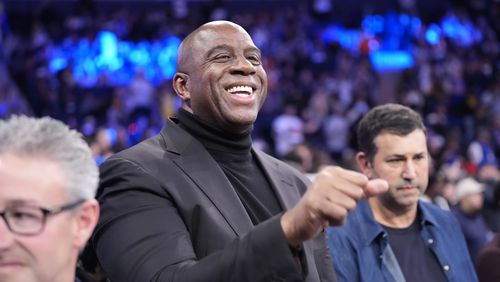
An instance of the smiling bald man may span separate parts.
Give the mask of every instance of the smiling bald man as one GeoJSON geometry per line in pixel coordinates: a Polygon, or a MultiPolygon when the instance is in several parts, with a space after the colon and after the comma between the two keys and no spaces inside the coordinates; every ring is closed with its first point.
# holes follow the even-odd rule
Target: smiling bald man
{"type": "Polygon", "coordinates": [[[326,245],[324,230],[326,226],[343,224],[348,211],[355,207],[359,199],[385,191],[388,183],[378,180],[370,181],[362,174],[337,167],[326,167],[312,183],[295,169],[253,147],[250,132],[267,95],[267,76],[263,66],[262,54],[246,31],[239,25],[226,21],[215,21],[201,26],[185,38],[179,49],[177,71],[173,79],[173,88],[183,103],[175,118],[168,119],[160,134],[110,158],[101,167],[101,180],[98,197],[103,212],[93,237],[93,242],[99,262],[112,281],[335,281],[335,276],[326,245]]]}

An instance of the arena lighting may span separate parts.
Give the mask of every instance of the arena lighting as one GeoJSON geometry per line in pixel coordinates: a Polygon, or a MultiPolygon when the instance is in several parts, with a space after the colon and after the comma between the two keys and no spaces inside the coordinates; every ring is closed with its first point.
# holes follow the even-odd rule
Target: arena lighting
{"type": "Polygon", "coordinates": [[[322,40],[327,43],[336,42],[341,46],[346,49],[353,51],[357,50],[361,41],[362,37],[362,32],[358,30],[350,29],[346,29],[340,26],[334,25],[330,25],[332,26],[327,27],[322,34],[322,40]]]}
{"type": "Polygon", "coordinates": [[[449,38],[453,39],[456,44],[462,46],[467,47],[473,44],[482,40],[482,33],[476,28],[474,26],[471,21],[458,19],[455,15],[451,14],[446,16],[441,22],[440,24],[444,34],[449,38]]]}
{"type": "Polygon", "coordinates": [[[386,51],[380,50],[382,51],[375,51],[370,54],[370,60],[374,68],[379,71],[384,71],[399,70],[403,69],[410,68],[414,65],[414,60],[410,52],[406,51],[386,51]]]}
{"type": "MultiPolygon", "coordinates": [[[[144,70],[147,78],[155,84],[159,84],[165,79],[171,79],[175,72],[175,64],[177,53],[177,49],[181,41],[178,37],[169,36],[159,40],[135,42],[121,40],[111,31],[102,31],[97,34],[95,42],[89,42],[85,39],[75,42],[68,40],[50,50],[49,70],[53,72],[57,72],[71,65],[73,74],[81,86],[93,87],[100,76],[106,76],[108,81],[114,85],[124,85],[128,83],[139,69],[144,70]]],[[[446,16],[441,22],[430,24],[428,28],[424,31],[421,20],[417,17],[401,13],[388,13],[384,15],[368,15],[362,21],[359,29],[348,29],[342,26],[334,24],[325,27],[322,33],[322,40],[326,43],[336,42],[345,49],[355,54],[363,53],[367,50],[361,50],[363,41],[369,38],[368,53],[376,70],[396,70],[413,66],[413,59],[410,55],[413,49],[412,41],[423,30],[426,41],[430,44],[436,44],[444,36],[453,40],[459,45],[466,46],[479,42],[482,38],[480,31],[469,21],[460,21],[452,14],[446,16]]]]}
{"type": "Polygon", "coordinates": [[[165,79],[171,79],[175,73],[175,65],[177,54],[177,49],[181,41],[178,37],[172,36],[168,36],[160,40],[150,41],[133,42],[121,40],[112,32],[108,31],[102,31],[97,34],[96,39],[92,42],[82,39],[77,42],[65,42],[59,46],[54,47],[51,53],[49,64],[50,71],[54,73],[59,71],[67,67],[71,64],[73,74],[80,85],[86,87],[90,87],[96,84],[100,76],[105,75],[108,81],[114,85],[126,85],[139,69],[145,70],[146,77],[155,84],[159,84],[165,79]]]}
{"type": "Polygon", "coordinates": [[[441,30],[439,26],[435,24],[431,24],[425,33],[425,38],[428,43],[432,45],[434,45],[438,43],[441,37],[441,30]]]}

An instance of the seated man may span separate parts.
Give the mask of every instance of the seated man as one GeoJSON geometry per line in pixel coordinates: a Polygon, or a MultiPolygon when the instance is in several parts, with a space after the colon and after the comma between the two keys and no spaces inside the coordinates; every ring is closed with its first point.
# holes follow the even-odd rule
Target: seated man
{"type": "Polygon", "coordinates": [[[394,104],[388,104],[371,109],[358,124],[358,144],[360,152],[356,155],[356,161],[362,172],[370,179],[383,178],[390,184],[387,192],[358,203],[357,207],[349,214],[345,226],[328,229],[330,250],[337,275],[338,281],[478,281],[470,258],[465,241],[459,225],[451,213],[431,204],[418,200],[427,187],[430,159],[426,141],[425,128],[419,115],[409,108],[394,104]]]}
{"type": "Polygon", "coordinates": [[[59,282],[80,281],[75,276],[78,253],[88,240],[97,221],[99,213],[98,203],[94,198],[98,183],[98,170],[87,145],[78,133],[71,130],[61,122],[46,118],[39,119],[24,117],[12,117],[12,119],[0,121],[0,214],[2,218],[0,222],[0,281],[18,282],[43,281],[59,282]]]}

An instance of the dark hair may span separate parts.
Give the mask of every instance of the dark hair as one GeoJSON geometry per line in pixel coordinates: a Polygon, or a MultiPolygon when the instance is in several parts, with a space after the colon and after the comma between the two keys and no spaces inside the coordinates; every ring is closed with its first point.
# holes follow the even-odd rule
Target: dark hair
{"type": "Polygon", "coordinates": [[[425,127],[419,114],[410,108],[397,104],[385,104],[371,109],[360,121],[358,125],[357,133],[358,149],[366,154],[367,159],[371,162],[377,151],[377,148],[374,141],[379,134],[386,132],[397,135],[402,136],[408,135],[416,129],[420,129],[425,132],[425,127]]]}

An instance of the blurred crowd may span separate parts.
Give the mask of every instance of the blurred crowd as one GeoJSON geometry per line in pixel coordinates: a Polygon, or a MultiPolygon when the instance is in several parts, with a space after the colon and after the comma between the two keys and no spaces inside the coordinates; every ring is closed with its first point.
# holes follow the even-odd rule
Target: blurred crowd
{"type": "MultiPolygon", "coordinates": [[[[102,7],[91,1],[78,1],[63,9],[44,0],[34,9],[10,9],[6,3],[1,11],[0,119],[19,112],[36,116],[48,115],[59,119],[82,132],[87,139],[99,163],[112,153],[130,146],[158,132],[165,118],[173,116],[179,104],[168,79],[155,84],[147,79],[143,70],[138,69],[132,80],[127,85],[112,85],[104,74],[93,84],[82,83],[74,78],[71,63],[56,73],[50,72],[47,56],[55,45],[84,39],[92,41],[99,30],[111,30],[121,38],[129,40],[154,39],[168,35],[185,36],[186,32],[209,20],[228,19],[240,24],[248,30],[263,53],[269,82],[268,98],[254,127],[253,138],[257,146],[290,163],[305,173],[314,174],[321,166],[335,163],[354,169],[352,161],[356,148],[354,129],[360,117],[375,105],[386,102],[397,102],[418,110],[424,118],[428,131],[430,151],[433,157],[432,176],[426,198],[447,209],[452,209],[463,224],[464,230],[471,229],[468,240],[479,244],[474,253],[490,239],[492,232],[500,232],[500,174],[498,169],[500,150],[500,7],[499,1],[476,0],[472,1],[454,1],[440,17],[451,17],[464,24],[472,25],[482,33],[482,40],[467,46],[457,40],[443,37],[431,45],[425,38],[424,28],[431,22],[422,22],[422,32],[410,39],[415,65],[407,70],[383,74],[375,70],[363,45],[355,52],[346,49],[336,42],[324,42],[321,31],[332,18],[330,1],[288,1],[292,4],[278,6],[253,4],[246,9],[236,8],[222,1],[210,1],[193,4],[186,1],[171,1],[163,7],[143,5],[102,7]]],[[[414,1],[400,1],[407,4],[395,8],[418,16],[426,13],[411,6],[414,1]]]]}

